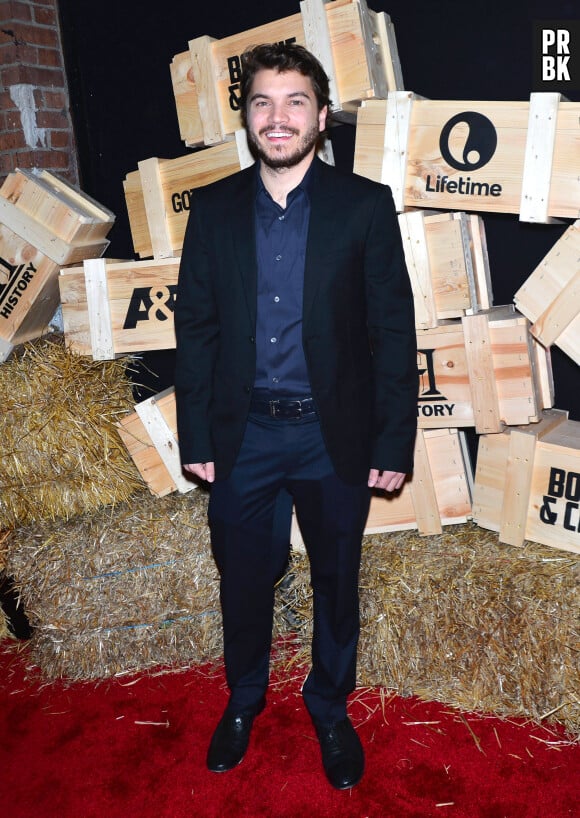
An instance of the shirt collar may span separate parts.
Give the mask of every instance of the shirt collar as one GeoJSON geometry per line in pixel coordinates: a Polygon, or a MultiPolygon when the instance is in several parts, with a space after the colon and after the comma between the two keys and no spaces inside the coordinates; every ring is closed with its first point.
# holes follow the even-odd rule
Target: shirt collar
{"type": "MultiPolygon", "coordinates": [[[[315,177],[315,168],[317,161],[316,156],[315,156],[304,176],[299,184],[289,192],[288,197],[291,197],[295,191],[301,190],[310,198],[311,191],[314,177],[315,177]]],[[[257,184],[256,191],[256,196],[263,194],[270,198],[271,197],[265,186],[260,173],[260,161],[255,162],[257,184]]]]}

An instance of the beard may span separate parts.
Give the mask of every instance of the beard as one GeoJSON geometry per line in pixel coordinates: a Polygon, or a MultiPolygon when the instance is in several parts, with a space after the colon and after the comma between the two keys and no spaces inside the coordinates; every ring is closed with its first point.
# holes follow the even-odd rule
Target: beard
{"type": "MultiPolygon", "coordinates": [[[[248,129],[247,138],[249,148],[255,158],[259,158],[264,164],[273,169],[290,168],[300,163],[311,151],[317,145],[320,135],[318,124],[313,124],[311,128],[304,133],[294,151],[286,154],[284,146],[268,146],[269,150],[263,147],[256,134],[248,129]]],[[[297,135],[298,130],[290,128],[284,128],[286,132],[297,135]]],[[[260,136],[273,128],[269,127],[261,130],[260,136]]]]}

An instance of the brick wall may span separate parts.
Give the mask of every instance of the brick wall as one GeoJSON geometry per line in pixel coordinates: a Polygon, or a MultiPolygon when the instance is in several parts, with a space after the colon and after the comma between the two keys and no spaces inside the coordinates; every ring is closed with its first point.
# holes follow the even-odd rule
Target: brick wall
{"type": "Polygon", "coordinates": [[[23,168],[38,167],[52,171],[78,186],[78,169],[66,78],[62,53],[58,14],[58,0],[0,0],[0,184],[6,175],[17,167],[23,168]]]}

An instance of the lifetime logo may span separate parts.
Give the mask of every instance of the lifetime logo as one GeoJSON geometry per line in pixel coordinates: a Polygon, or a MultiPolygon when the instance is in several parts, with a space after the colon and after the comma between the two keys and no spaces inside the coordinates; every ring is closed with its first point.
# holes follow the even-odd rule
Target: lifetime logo
{"type": "MultiPolygon", "coordinates": [[[[474,172],[488,164],[496,151],[498,139],[496,129],[490,119],[476,111],[466,111],[453,116],[442,128],[439,141],[439,148],[441,156],[450,167],[461,172],[474,172]],[[466,130],[466,135],[460,140],[459,133],[464,134],[466,130]]],[[[486,196],[499,197],[502,193],[502,184],[460,175],[453,178],[440,174],[427,174],[425,178],[425,190],[429,193],[475,196],[486,196]]]]}

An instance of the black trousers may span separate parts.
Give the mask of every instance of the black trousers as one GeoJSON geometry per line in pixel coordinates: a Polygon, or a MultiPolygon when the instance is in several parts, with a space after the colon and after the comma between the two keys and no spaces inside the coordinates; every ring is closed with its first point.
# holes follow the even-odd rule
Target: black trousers
{"type": "Polygon", "coordinates": [[[229,709],[234,712],[256,709],[268,686],[275,581],[279,578],[288,558],[291,495],[309,558],[313,596],[312,668],[303,686],[303,697],[309,713],[316,722],[332,723],[346,716],[346,701],[356,684],[356,657],[359,632],[358,581],[362,536],[368,513],[370,492],[366,484],[348,485],[335,474],[323,440],[316,414],[297,420],[282,420],[251,414],[241,449],[231,476],[211,485],[209,516],[213,554],[219,570],[226,676],[230,692],[229,709]]]}

